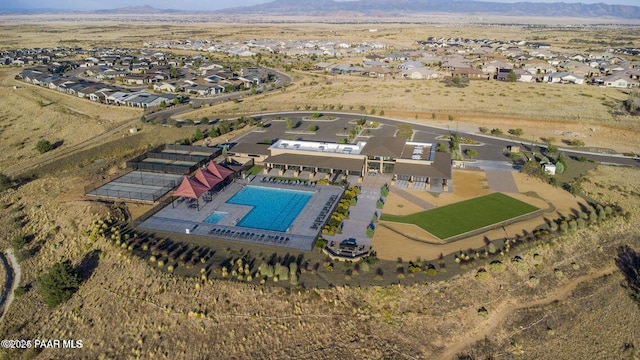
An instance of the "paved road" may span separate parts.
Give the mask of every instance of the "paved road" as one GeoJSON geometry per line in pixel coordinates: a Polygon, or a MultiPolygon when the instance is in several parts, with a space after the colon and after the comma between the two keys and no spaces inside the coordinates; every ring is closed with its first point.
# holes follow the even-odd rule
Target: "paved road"
{"type": "MultiPolygon", "coordinates": [[[[248,89],[247,91],[231,93],[209,98],[196,98],[191,100],[193,107],[186,105],[171,108],[153,113],[146,116],[148,121],[154,120],[157,123],[165,123],[170,118],[183,113],[191,111],[204,105],[215,105],[226,101],[243,98],[250,95],[250,91],[248,89]]],[[[290,76],[275,69],[269,68],[265,68],[272,71],[276,74],[275,88],[271,88],[269,84],[267,93],[288,86],[294,81],[290,76]]]]}
{"type": "MultiPolygon", "coordinates": [[[[457,133],[481,142],[483,146],[472,146],[478,153],[477,159],[486,161],[482,163],[490,167],[505,168],[510,167],[509,158],[505,156],[503,150],[508,146],[514,145],[521,146],[526,150],[531,148],[532,142],[523,143],[521,139],[514,140],[462,131],[458,130],[457,133]]],[[[359,114],[334,112],[322,112],[323,115],[336,117],[344,121],[339,124],[330,125],[327,121],[327,126],[341,126],[349,121],[359,119],[374,120],[384,125],[396,126],[402,124],[411,124],[414,130],[414,140],[434,143],[443,141],[437,140],[437,136],[446,136],[456,131],[455,129],[418,124],[411,121],[394,119],[383,117],[359,114]]],[[[624,156],[620,154],[604,154],[578,150],[570,148],[558,148],[568,156],[581,157],[602,163],[625,166],[640,166],[640,158],[624,156]]],[[[252,115],[268,120],[278,116],[291,118],[295,122],[311,116],[314,112],[279,112],[277,113],[262,113],[252,115]]],[[[276,138],[284,136],[283,129],[278,129],[274,134],[268,128],[266,133],[251,133],[246,136],[247,140],[253,141],[254,136],[258,141],[268,137],[276,138]]],[[[532,143],[535,148],[546,147],[543,143],[532,143]]],[[[302,137],[317,140],[313,136],[305,135],[302,137]]]]}

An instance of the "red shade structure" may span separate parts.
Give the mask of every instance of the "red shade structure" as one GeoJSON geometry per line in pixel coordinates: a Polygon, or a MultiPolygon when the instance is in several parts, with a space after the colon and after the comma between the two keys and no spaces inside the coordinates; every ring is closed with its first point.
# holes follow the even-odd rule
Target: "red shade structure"
{"type": "Polygon", "coordinates": [[[174,192],[171,196],[178,197],[184,197],[191,198],[196,200],[197,207],[199,212],[199,205],[198,198],[203,194],[209,190],[208,187],[196,179],[185,176],[182,182],[174,192]]]}
{"type": "Polygon", "coordinates": [[[195,173],[194,178],[196,179],[202,184],[208,187],[208,190],[210,190],[216,185],[222,181],[222,179],[213,174],[209,171],[198,168],[196,172],[195,173]]]}
{"type": "Polygon", "coordinates": [[[226,178],[234,173],[234,171],[223,166],[210,160],[207,170],[211,173],[217,177],[221,179],[226,179],[226,178]]]}

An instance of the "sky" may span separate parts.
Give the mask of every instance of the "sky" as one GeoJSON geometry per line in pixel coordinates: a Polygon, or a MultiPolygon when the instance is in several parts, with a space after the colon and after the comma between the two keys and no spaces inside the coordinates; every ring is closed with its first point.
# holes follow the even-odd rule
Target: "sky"
{"type": "MultiPolygon", "coordinates": [[[[17,1],[7,0],[0,0],[0,9],[54,9],[77,10],[92,10],[148,5],[160,9],[214,10],[265,3],[272,0],[111,0],[107,1],[101,0],[21,0],[17,1]]],[[[493,2],[499,2],[510,3],[526,1],[531,2],[543,2],[547,3],[552,2],[579,3],[599,3],[640,6],[640,0],[486,0],[493,2]]]]}

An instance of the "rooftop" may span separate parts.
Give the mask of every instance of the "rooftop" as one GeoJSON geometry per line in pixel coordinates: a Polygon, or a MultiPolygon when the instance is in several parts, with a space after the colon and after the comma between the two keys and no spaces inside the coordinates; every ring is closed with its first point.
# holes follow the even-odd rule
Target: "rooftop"
{"type": "Polygon", "coordinates": [[[269,150],[281,149],[286,150],[291,150],[312,152],[340,154],[359,155],[366,143],[362,142],[355,144],[343,144],[323,142],[304,141],[284,140],[279,140],[269,147],[269,150]]]}

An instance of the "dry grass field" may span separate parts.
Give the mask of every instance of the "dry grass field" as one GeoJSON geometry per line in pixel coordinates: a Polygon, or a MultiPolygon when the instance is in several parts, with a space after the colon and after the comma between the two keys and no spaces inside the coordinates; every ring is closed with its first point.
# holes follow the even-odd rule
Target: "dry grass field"
{"type": "MultiPolygon", "coordinates": [[[[604,202],[617,203],[632,214],[629,223],[620,217],[546,243],[523,247],[500,258],[502,266],[479,263],[486,275],[473,268],[445,281],[428,281],[409,286],[342,287],[327,289],[287,288],[173,276],[103,239],[90,242],[86,232],[93,220],[108,216],[107,204],[84,199],[82,185],[122,168],[124,158],[153,144],[181,139],[192,134],[193,130],[144,125],[139,135],[115,138],[48,166],[42,176],[0,195],[0,248],[7,248],[14,235],[30,236],[22,262],[22,285],[31,289],[16,298],[0,328],[0,337],[7,339],[83,339],[84,348],[72,350],[0,350],[0,359],[39,358],[54,359],[94,359],[135,358],[188,359],[202,357],[351,359],[374,358],[424,358],[451,359],[461,354],[485,357],[517,356],[535,359],[568,358],[623,358],[629,354],[627,342],[640,349],[638,311],[620,286],[622,278],[613,264],[618,246],[628,243],[640,250],[640,169],[601,166],[586,175],[581,185],[587,195],[604,202]],[[83,265],[85,280],[70,301],[48,310],[37,290],[39,277],[51,264],[64,258],[83,265]],[[517,254],[523,259],[517,263],[511,261],[517,254]]],[[[324,106],[329,104],[382,109],[388,115],[431,122],[431,113],[437,112],[437,124],[468,126],[524,127],[527,135],[544,136],[549,129],[568,129],[588,135],[594,126],[596,136],[584,138],[588,145],[638,150],[636,127],[627,118],[611,115],[603,99],[624,99],[624,94],[586,87],[559,88],[540,85],[499,88],[494,84],[471,84],[467,89],[449,89],[438,83],[372,82],[357,78],[320,79],[317,85],[310,86],[311,76],[284,92],[199,110],[192,116],[274,110],[290,110],[296,105],[324,106]],[[580,100],[594,101],[594,106],[584,113],[580,100]],[[574,114],[566,116],[561,109],[564,103],[574,114]],[[449,112],[455,116],[455,122],[445,120],[449,112]]],[[[141,114],[114,108],[104,111],[101,106],[26,87],[13,91],[10,82],[0,89],[3,101],[2,124],[11,124],[2,133],[3,165],[29,157],[38,138],[56,134],[68,146],[141,114]],[[39,123],[23,125],[17,106],[25,106],[25,117],[37,117],[39,123]],[[59,127],[50,128],[46,118],[56,119],[59,127]],[[54,103],[39,107],[38,99],[54,103]],[[23,149],[14,144],[24,141],[23,149]]],[[[261,25],[243,30],[222,25],[106,25],[102,23],[78,30],[79,24],[35,24],[22,27],[2,24],[3,47],[59,45],[63,44],[140,46],[144,38],[160,32],[174,38],[256,36],[256,29],[267,29],[260,36],[278,37],[278,26],[261,25]]],[[[388,38],[410,46],[403,33],[411,31],[410,37],[427,34],[518,37],[519,28],[427,28],[387,26],[376,35],[381,41],[388,38]]],[[[319,33],[300,24],[282,26],[282,34],[309,38],[361,36],[366,25],[336,28],[318,24],[319,33]]],[[[520,191],[551,197],[562,212],[577,206],[576,197],[527,178],[516,178],[520,191]]],[[[453,195],[467,197],[486,192],[486,181],[480,174],[460,174],[477,188],[453,195]]],[[[577,30],[550,34],[535,33],[545,41],[565,42],[576,36],[588,38],[592,35],[577,30]]],[[[595,37],[618,35],[626,30],[606,29],[595,37]]],[[[411,251],[405,259],[414,259],[417,252],[411,251]]],[[[450,201],[443,194],[437,201],[450,201]]]]}
{"type": "Polygon", "coordinates": [[[3,105],[0,111],[0,171],[5,168],[42,155],[35,150],[36,143],[40,140],[45,140],[58,145],[52,152],[59,151],[91,139],[104,132],[128,121],[138,120],[142,114],[141,110],[123,107],[115,107],[98,104],[69,95],[32,85],[25,84],[13,79],[19,70],[14,68],[0,69],[0,78],[2,82],[0,89],[0,96],[3,105]]]}
{"type": "MultiPolygon", "coordinates": [[[[4,338],[59,338],[84,339],[84,348],[80,350],[43,350],[43,358],[75,358],[154,357],[191,358],[197,354],[224,354],[228,357],[293,357],[331,359],[421,357],[450,359],[454,354],[480,352],[471,340],[486,333],[492,343],[493,354],[514,349],[510,341],[514,332],[523,349],[534,358],[552,358],[558,351],[546,345],[546,338],[528,337],[529,332],[518,331],[519,326],[528,326],[547,314],[545,319],[530,329],[537,331],[546,325],[555,330],[556,337],[565,338],[593,330],[585,325],[572,329],[566,322],[573,322],[575,317],[588,316],[591,325],[601,321],[600,342],[583,342],[581,352],[622,354],[620,341],[635,341],[631,335],[638,331],[636,316],[626,319],[628,339],[617,338],[618,318],[637,309],[621,292],[617,272],[608,282],[609,289],[617,295],[608,298],[598,289],[596,295],[582,287],[584,277],[603,268],[610,270],[617,246],[624,243],[637,243],[638,195],[624,197],[621,192],[637,192],[638,169],[625,169],[625,178],[613,176],[620,169],[603,167],[589,175],[585,188],[592,186],[606,198],[620,199],[620,205],[633,211],[632,223],[620,219],[606,223],[599,229],[586,229],[547,244],[520,251],[524,263],[517,266],[509,261],[512,254],[503,259],[506,269],[500,270],[486,266],[489,276],[484,280],[475,279],[475,269],[447,281],[410,286],[292,290],[222,281],[202,281],[168,275],[153,266],[104,240],[91,243],[83,233],[92,219],[106,214],[105,206],[73,197],[77,176],[53,176],[32,181],[17,190],[3,193],[0,202],[9,206],[2,210],[3,228],[11,230],[1,236],[7,247],[9,237],[18,232],[32,233],[35,237],[27,247],[33,254],[22,262],[24,284],[34,287],[15,301],[1,330],[4,338]],[[65,257],[77,264],[88,258],[95,261],[92,274],[70,301],[52,310],[47,309],[36,290],[38,276],[52,263],[65,257]],[[547,297],[566,292],[577,285],[575,300],[545,305],[542,315],[536,307],[510,310],[513,305],[536,301],[546,304],[547,297]],[[592,312],[584,312],[580,306],[585,300],[592,304],[592,312]],[[481,306],[488,310],[488,318],[478,316],[477,311],[481,306]],[[11,222],[18,216],[25,226],[17,227],[11,222]],[[502,310],[513,311],[513,316],[500,316],[502,310]]],[[[4,351],[3,358],[13,358],[24,353],[4,351]]],[[[586,281],[587,289],[601,287],[586,281]]]]}

